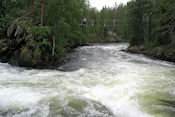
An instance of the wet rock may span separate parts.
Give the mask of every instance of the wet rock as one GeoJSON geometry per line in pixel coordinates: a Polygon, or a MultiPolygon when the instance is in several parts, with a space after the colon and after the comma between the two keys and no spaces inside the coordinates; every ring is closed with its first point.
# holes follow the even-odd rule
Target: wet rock
{"type": "Polygon", "coordinates": [[[17,27],[16,22],[15,22],[11,24],[7,30],[7,36],[10,37],[11,37],[12,33],[15,32],[15,31],[17,27]]]}
{"type": "Polygon", "coordinates": [[[13,52],[13,55],[9,58],[8,63],[12,65],[19,66],[19,56],[20,56],[18,51],[13,52]],[[15,55],[15,56],[14,57],[14,55],[15,55]]]}
{"type": "Polygon", "coordinates": [[[162,47],[157,47],[155,51],[155,55],[158,57],[161,57],[162,55],[162,47]]]}
{"type": "Polygon", "coordinates": [[[139,45],[139,50],[143,51],[145,48],[142,44],[140,47],[139,45]]]}

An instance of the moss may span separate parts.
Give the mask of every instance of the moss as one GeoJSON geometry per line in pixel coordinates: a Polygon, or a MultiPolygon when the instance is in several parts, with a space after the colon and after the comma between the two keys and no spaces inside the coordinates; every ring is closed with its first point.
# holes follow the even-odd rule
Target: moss
{"type": "Polygon", "coordinates": [[[12,45],[12,41],[8,39],[1,39],[0,42],[0,54],[4,52],[12,45]]]}
{"type": "Polygon", "coordinates": [[[0,49],[0,53],[2,53],[8,49],[8,47],[4,47],[0,49]]]}
{"type": "Polygon", "coordinates": [[[162,51],[164,56],[167,56],[175,50],[175,48],[173,44],[169,44],[169,45],[164,46],[162,51]]]}
{"type": "Polygon", "coordinates": [[[41,56],[41,50],[38,48],[34,50],[33,53],[33,58],[40,58],[41,56]]]}
{"type": "Polygon", "coordinates": [[[28,47],[24,47],[24,46],[19,50],[21,50],[20,53],[20,57],[19,61],[20,65],[32,65],[31,61],[32,59],[32,52],[28,47]]]}

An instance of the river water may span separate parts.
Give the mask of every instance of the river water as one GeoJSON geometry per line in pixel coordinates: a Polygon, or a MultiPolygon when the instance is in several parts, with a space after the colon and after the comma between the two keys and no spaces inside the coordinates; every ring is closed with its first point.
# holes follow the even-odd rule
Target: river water
{"type": "Polygon", "coordinates": [[[14,67],[8,64],[0,63],[0,117],[175,117],[175,64],[163,61],[151,59],[142,55],[132,54],[121,51],[128,47],[127,43],[114,44],[94,44],[93,46],[81,47],[72,50],[69,54],[67,62],[58,68],[60,70],[42,70],[32,69],[28,70],[24,68],[14,67]]]}

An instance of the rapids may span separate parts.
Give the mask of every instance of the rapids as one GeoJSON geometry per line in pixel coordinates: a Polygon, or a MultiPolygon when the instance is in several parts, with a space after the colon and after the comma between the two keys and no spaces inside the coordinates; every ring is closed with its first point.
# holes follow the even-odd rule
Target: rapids
{"type": "Polygon", "coordinates": [[[46,70],[28,69],[15,67],[5,63],[0,63],[0,117],[175,117],[175,65],[172,63],[164,61],[152,59],[143,55],[132,54],[121,51],[128,47],[127,43],[109,44],[95,44],[91,46],[80,47],[73,50],[69,53],[67,62],[64,64],[58,67],[58,70],[46,70]]]}

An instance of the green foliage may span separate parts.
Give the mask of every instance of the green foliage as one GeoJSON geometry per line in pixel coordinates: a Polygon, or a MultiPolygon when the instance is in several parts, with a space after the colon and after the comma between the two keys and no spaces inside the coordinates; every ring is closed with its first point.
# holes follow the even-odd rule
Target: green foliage
{"type": "Polygon", "coordinates": [[[41,46],[42,48],[42,46],[51,48],[52,47],[50,42],[48,40],[44,39],[45,40],[41,40],[43,41],[38,44],[41,46]]]}
{"type": "Polygon", "coordinates": [[[175,48],[173,44],[167,44],[169,45],[165,45],[163,48],[162,52],[166,57],[169,53],[174,52],[175,48]]]}
{"type": "Polygon", "coordinates": [[[153,10],[154,10],[154,15],[153,20],[154,24],[153,33],[158,45],[165,45],[170,43],[171,42],[171,38],[170,35],[171,31],[174,31],[175,31],[175,29],[173,30],[174,24],[172,24],[173,20],[175,20],[174,8],[175,2],[174,0],[168,0],[170,1],[164,0],[158,0],[160,1],[155,1],[154,6],[155,6],[153,10]]]}
{"type": "Polygon", "coordinates": [[[32,26],[32,22],[31,21],[28,23],[25,21],[20,21],[19,24],[22,28],[23,32],[26,32],[27,34],[26,38],[25,36],[25,41],[28,43],[27,46],[31,46],[32,48],[36,48],[34,52],[33,53],[34,58],[38,58],[36,57],[39,56],[41,57],[41,55],[43,56],[47,53],[51,53],[52,45],[52,40],[49,39],[53,36],[51,35],[52,31],[52,28],[48,26],[32,26]]]}
{"type": "Polygon", "coordinates": [[[5,37],[6,35],[6,31],[8,27],[12,22],[15,19],[23,14],[24,10],[28,8],[33,4],[34,0],[26,0],[28,1],[24,0],[1,0],[0,3],[0,36],[3,37],[1,36],[5,37]]]}
{"type": "Polygon", "coordinates": [[[29,40],[33,40],[34,38],[35,37],[31,34],[28,34],[25,39],[26,41],[29,40]]]}
{"type": "Polygon", "coordinates": [[[149,0],[133,0],[129,2],[128,1],[127,8],[128,9],[127,12],[128,28],[128,37],[131,43],[131,45],[139,45],[145,43],[147,43],[150,38],[149,36],[151,32],[150,33],[151,28],[150,26],[151,18],[152,10],[151,12],[152,6],[152,2],[149,0]]]}
{"type": "Polygon", "coordinates": [[[82,33],[83,31],[81,27],[80,26],[81,20],[83,19],[83,15],[85,11],[86,13],[86,5],[84,0],[67,0],[69,1],[63,0],[51,0],[47,2],[47,3],[45,11],[45,25],[52,27],[52,35],[56,37],[56,49],[58,53],[64,53],[63,48],[67,48],[77,46],[75,45],[80,45],[86,40],[83,38],[80,37],[84,37],[85,33],[82,33]]]}
{"type": "Polygon", "coordinates": [[[36,58],[40,58],[41,56],[41,50],[39,49],[35,49],[33,53],[33,57],[36,58]]]}
{"type": "Polygon", "coordinates": [[[152,43],[148,45],[154,46],[158,46],[170,44],[174,39],[173,33],[175,33],[175,25],[174,27],[175,19],[175,10],[174,12],[175,1],[173,0],[131,0],[127,5],[128,9],[127,13],[128,25],[128,36],[131,43],[131,45],[139,45],[141,44],[152,43]]]}
{"type": "Polygon", "coordinates": [[[39,36],[43,36],[41,37],[46,38],[50,35],[51,35],[51,27],[47,26],[33,26],[32,29],[32,33],[35,37],[39,36]]]}
{"type": "Polygon", "coordinates": [[[2,36],[6,33],[6,29],[7,29],[10,23],[8,16],[4,16],[6,17],[1,17],[0,20],[0,36],[2,36]]]}
{"type": "MultiPolygon", "coordinates": [[[[50,35],[51,37],[51,27],[47,26],[34,26],[30,27],[25,27],[27,32],[28,32],[28,34],[26,38],[26,40],[29,40],[36,39],[36,40],[40,38],[43,39],[48,39],[49,37],[50,35]]],[[[45,43],[47,42],[42,42],[45,43]]]]}

